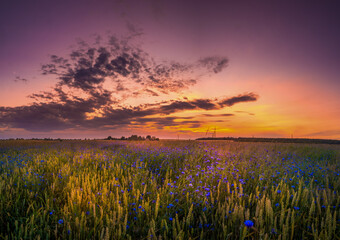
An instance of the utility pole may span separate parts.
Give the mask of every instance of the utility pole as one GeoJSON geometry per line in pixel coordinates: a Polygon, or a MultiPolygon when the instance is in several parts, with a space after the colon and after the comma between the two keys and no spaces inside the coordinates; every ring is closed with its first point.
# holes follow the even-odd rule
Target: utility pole
{"type": "Polygon", "coordinates": [[[206,132],[205,136],[206,138],[209,132],[210,128],[209,126],[206,132]]]}
{"type": "Polygon", "coordinates": [[[212,138],[216,138],[216,127],[214,127],[214,130],[212,134],[212,138]]]}

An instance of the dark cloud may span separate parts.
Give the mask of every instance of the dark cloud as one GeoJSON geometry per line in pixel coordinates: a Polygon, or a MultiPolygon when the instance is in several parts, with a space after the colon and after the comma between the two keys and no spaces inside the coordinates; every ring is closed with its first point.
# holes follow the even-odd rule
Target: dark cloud
{"type": "Polygon", "coordinates": [[[173,113],[179,111],[190,110],[199,109],[208,110],[219,109],[218,105],[213,102],[213,100],[207,99],[195,99],[197,100],[187,101],[175,101],[170,104],[161,106],[159,110],[160,113],[167,114],[173,113]]]}
{"type": "MultiPolygon", "coordinates": [[[[14,107],[0,107],[0,125],[5,126],[9,126],[13,128],[22,128],[31,131],[47,131],[68,129],[69,128],[82,127],[86,121],[86,113],[92,113],[104,106],[107,106],[113,102],[110,98],[110,93],[104,90],[100,92],[91,92],[91,97],[84,99],[79,98],[71,99],[60,95],[58,101],[41,102],[26,106],[14,107]]],[[[49,97],[43,94],[44,99],[49,97]]],[[[57,98],[54,94],[53,98],[57,98]]]]}
{"type": "MultiPolygon", "coordinates": [[[[51,96],[53,101],[36,103],[28,106],[16,107],[0,107],[0,125],[15,128],[22,128],[31,131],[45,131],[60,130],[72,128],[99,129],[113,129],[119,127],[139,125],[146,123],[155,123],[158,127],[173,126],[177,124],[184,124],[192,126],[198,126],[201,122],[193,119],[193,117],[155,117],[161,115],[167,115],[188,110],[203,110],[207,111],[221,109],[228,104],[221,104],[221,101],[217,99],[200,99],[180,101],[172,101],[140,105],[136,107],[123,107],[111,98],[111,92],[101,89],[90,91],[88,98],[68,97],[61,89],[56,88],[57,93],[51,96]]],[[[206,114],[200,115],[207,117],[229,117],[234,115],[228,113],[226,114],[206,114]]],[[[239,98],[239,101],[234,101],[232,105],[237,103],[250,101],[248,98],[241,98],[238,96],[229,99],[239,98]]],[[[33,97],[41,97],[49,99],[50,96],[43,92],[41,96],[37,94],[33,97]]]]}
{"type": "Polygon", "coordinates": [[[227,117],[234,116],[234,114],[226,113],[224,114],[203,114],[200,116],[207,117],[227,117]]]}
{"type": "Polygon", "coordinates": [[[227,98],[219,102],[219,103],[222,107],[225,106],[232,106],[237,103],[246,102],[256,101],[257,100],[259,96],[257,94],[253,93],[246,93],[248,94],[244,94],[229,98],[227,98]]]}
{"type": "Polygon", "coordinates": [[[140,93],[144,91],[145,94],[155,93],[165,95],[182,91],[196,84],[200,74],[195,74],[196,71],[202,73],[218,73],[224,69],[227,65],[228,60],[224,57],[208,57],[200,59],[197,63],[180,63],[175,61],[158,63],[147,53],[133,43],[134,38],[142,34],[141,30],[133,26],[128,24],[130,33],[127,37],[120,39],[113,35],[109,36],[105,43],[100,36],[95,36],[95,41],[91,44],[82,40],[78,40],[77,45],[71,52],[68,57],[62,57],[55,55],[50,55],[50,62],[42,65],[41,69],[43,75],[56,75],[59,85],[80,89],[84,91],[89,91],[102,86],[105,81],[110,81],[115,83],[119,81],[120,85],[116,90],[125,92],[125,94],[130,93],[130,97],[134,97],[136,90],[140,93]],[[124,85],[134,85],[133,89],[124,85]]]}

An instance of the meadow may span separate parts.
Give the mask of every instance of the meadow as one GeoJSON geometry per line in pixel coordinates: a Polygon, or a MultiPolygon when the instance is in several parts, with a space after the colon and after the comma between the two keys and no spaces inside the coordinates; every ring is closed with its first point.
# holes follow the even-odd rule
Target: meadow
{"type": "Polygon", "coordinates": [[[98,141],[65,141],[1,140],[0,145],[0,239],[291,239],[340,239],[340,145],[265,143],[239,143],[223,141],[98,141]]]}

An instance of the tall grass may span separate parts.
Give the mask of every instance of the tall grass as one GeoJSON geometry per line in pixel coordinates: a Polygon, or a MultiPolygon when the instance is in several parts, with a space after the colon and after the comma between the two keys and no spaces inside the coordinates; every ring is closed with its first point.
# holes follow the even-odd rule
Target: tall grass
{"type": "Polygon", "coordinates": [[[0,239],[214,239],[340,239],[340,150],[338,146],[291,144],[178,141],[143,142],[103,141],[71,141],[55,142],[23,141],[0,141],[0,239]],[[245,220],[251,220],[254,224],[251,228],[245,225],[245,220]]]}

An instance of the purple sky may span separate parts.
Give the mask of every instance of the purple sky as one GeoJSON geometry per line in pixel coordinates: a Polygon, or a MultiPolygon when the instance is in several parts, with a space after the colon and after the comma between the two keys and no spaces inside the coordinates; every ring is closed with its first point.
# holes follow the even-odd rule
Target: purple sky
{"type": "MultiPolygon", "coordinates": [[[[295,103],[299,102],[302,109],[309,109],[307,113],[294,121],[299,124],[313,115],[316,119],[314,125],[300,133],[301,137],[308,136],[340,138],[340,129],[334,124],[328,128],[318,127],[324,124],[319,115],[324,108],[327,118],[336,121],[340,114],[335,108],[340,102],[337,93],[340,89],[339,71],[340,57],[339,1],[158,1],[154,0],[140,1],[47,1],[36,1],[2,1],[0,10],[0,107],[28,106],[33,101],[26,96],[43,91],[49,91],[59,81],[53,76],[40,74],[41,65],[49,63],[51,54],[62,56],[69,54],[77,39],[81,38],[87,40],[94,34],[106,35],[113,34],[121,38],[133,32],[142,34],[139,38],[142,47],[156,62],[173,61],[191,63],[209,56],[225,57],[229,60],[227,69],[217,74],[204,73],[204,77],[185,94],[196,98],[209,99],[222,96],[231,97],[254,92],[260,96],[257,100],[258,106],[267,106],[272,102],[276,102],[269,109],[289,109],[292,104],[284,99],[292,97],[295,103]],[[328,132],[323,135],[317,132],[328,132]]],[[[14,136],[65,136],[62,130],[58,132],[45,126],[41,132],[33,132],[24,126],[12,124],[13,118],[0,122],[0,132],[3,138],[14,136]]],[[[279,136],[293,132],[300,126],[291,124],[278,122],[275,129],[269,130],[269,126],[262,127],[268,130],[240,130],[241,135],[246,133],[270,136],[279,136]]],[[[259,110],[249,105],[249,111],[254,110],[259,122],[268,119],[269,114],[261,116],[265,110],[259,110]]],[[[277,117],[284,115],[294,122],[293,116],[299,109],[293,109],[277,113],[277,117]]],[[[171,133],[163,127],[159,135],[172,137],[171,133]]],[[[174,100],[183,95],[177,93],[166,98],[174,100]]],[[[71,129],[75,137],[80,136],[74,125],[71,129]]],[[[112,135],[132,132],[112,130],[112,135]]],[[[102,133],[91,133],[91,136],[100,137],[102,133]]],[[[232,124],[221,128],[234,129],[232,124]]],[[[261,125],[250,122],[246,122],[255,127],[261,125]]],[[[201,124],[200,129],[205,128],[208,124],[201,124]]],[[[197,136],[187,132],[187,136],[197,136]]],[[[236,129],[233,134],[237,135],[236,129]]]]}

